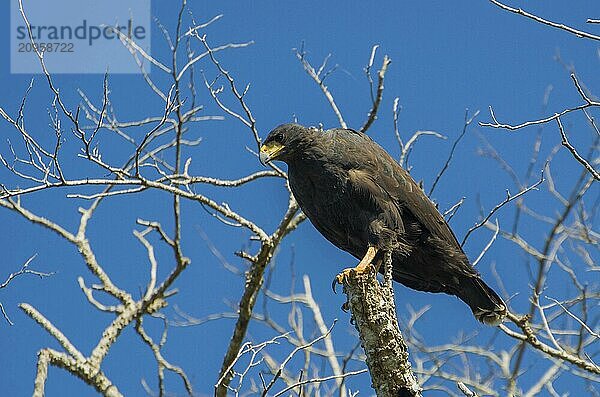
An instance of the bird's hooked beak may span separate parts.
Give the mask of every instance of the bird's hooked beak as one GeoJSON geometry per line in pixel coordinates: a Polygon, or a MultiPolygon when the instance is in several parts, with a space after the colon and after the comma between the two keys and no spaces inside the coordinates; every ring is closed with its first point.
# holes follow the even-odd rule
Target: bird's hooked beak
{"type": "Polygon", "coordinates": [[[261,146],[260,151],[259,157],[262,164],[265,165],[269,162],[276,159],[279,154],[281,153],[285,146],[277,142],[270,142],[261,146]]]}

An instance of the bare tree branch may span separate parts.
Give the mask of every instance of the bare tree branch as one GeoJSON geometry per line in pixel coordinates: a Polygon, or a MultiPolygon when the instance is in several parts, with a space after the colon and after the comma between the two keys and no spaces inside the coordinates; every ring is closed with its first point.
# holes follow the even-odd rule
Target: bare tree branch
{"type": "Polygon", "coordinates": [[[319,86],[330,105],[338,120],[341,128],[347,128],[347,125],[333,97],[328,88],[324,83],[325,78],[333,71],[331,69],[323,74],[323,73],[330,55],[326,57],[322,65],[317,72],[306,58],[306,54],[304,50],[304,43],[299,50],[296,50],[296,56],[301,63],[306,72],[315,82],[319,86]]]}
{"type": "Polygon", "coordinates": [[[507,189],[506,194],[506,198],[492,209],[483,220],[477,223],[467,231],[461,243],[463,247],[471,233],[483,226],[497,211],[507,204],[530,191],[535,189],[545,181],[544,177],[543,172],[540,178],[537,182],[514,195],[511,195],[507,189]]]}
{"type": "MultiPolygon", "coordinates": [[[[377,114],[383,95],[385,74],[390,63],[391,63],[391,59],[385,54],[380,70],[378,72],[378,79],[377,92],[372,102],[372,107],[369,112],[368,117],[364,125],[360,128],[360,132],[366,133],[372,124],[377,118],[377,114]]],[[[370,70],[372,66],[376,50],[378,46],[377,45],[373,47],[372,52],[369,63],[365,70],[371,86],[371,94],[372,92],[372,80],[370,74],[370,70]]]]}
{"type": "Polygon", "coordinates": [[[433,192],[439,181],[445,172],[447,170],[452,159],[456,148],[461,139],[463,138],[467,130],[467,128],[479,114],[479,109],[469,119],[468,115],[469,112],[467,108],[465,111],[465,120],[462,132],[461,133],[454,142],[452,146],[448,157],[444,165],[437,175],[428,194],[430,198],[433,192]]]}
{"type": "Polygon", "coordinates": [[[500,328],[508,335],[516,339],[522,340],[541,352],[542,352],[552,357],[566,361],[573,364],[582,369],[591,373],[600,374],[600,367],[592,362],[585,360],[570,353],[564,350],[560,350],[550,346],[540,341],[533,330],[527,316],[519,317],[509,312],[508,318],[520,328],[523,334],[511,330],[504,325],[500,325],[500,328]]]}
{"type": "MultiPolygon", "coordinates": [[[[374,273],[359,274],[352,271],[350,275],[344,283],[344,291],[348,297],[348,306],[351,312],[367,357],[366,359],[374,388],[378,396],[421,396],[421,389],[412,370],[408,357],[408,349],[403,339],[398,326],[393,298],[393,293],[390,297],[391,287],[381,287],[377,281],[374,273]]],[[[389,267],[391,273],[391,259],[389,267]]]]}
{"type": "MultiPolygon", "coordinates": [[[[19,271],[15,272],[9,274],[5,281],[0,284],[0,289],[4,289],[16,278],[23,275],[28,274],[34,275],[40,278],[48,277],[53,275],[53,272],[49,273],[42,272],[35,270],[29,268],[30,263],[38,256],[35,254],[24,263],[19,271]]],[[[15,324],[11,321],[2,304],[0,302],[0,311],[5,319],[10,326],[15,324]]]]}
{"type": "MultiPolygon", "coordinates": [[[[575,35],[580,38],[584,38],[594,40],[600,40],[600,36],[595,35],[584,31],[579,30],[563,24],[550,21],[525,11],[520,8],[514,8],[506,5],[496,0],[488,0],[493,4],[507,11],[526,17],[535,21],[536,22],[556,28],[562,30],[566,31],[575,35]]],[[[588,18],[588,24],[590,21],[588,18]]]]}
{"type": "Polygon", "coordinates": [[[575,159],[585,167],[596,180],[600,180],[600,173],[593,168],[577,151],[570,143],[564,130],[563,124],[562,123],[560,117],[557,116],[556,119],[559,129],[561,136],[561,141],[562,145],[566,147],[572,154],[575,159]]]}

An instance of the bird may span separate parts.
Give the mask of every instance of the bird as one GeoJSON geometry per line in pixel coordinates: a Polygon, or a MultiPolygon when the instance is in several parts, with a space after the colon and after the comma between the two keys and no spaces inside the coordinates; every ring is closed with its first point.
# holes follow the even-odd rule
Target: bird
{"type": "Polygon", "coordinates": [[[476,319],[485,324],[494,326],[500,324],[507,315],[507,306],[494,290],[487,285],[469,261],[455,235],[434,204],[410,175],[379,145],[364,133],[346,128],[323,129],[291,123],[280,125],[273,129],[260,146],[259,157],[263,165],[273,161],[281,161],[287,164],[289,185],[294,197],[302,211],[318,231],[333,245],[357,258],[359,262],[355,268],[346,269],[335,277],[334,282],[342,283],[351,270],[362,274],[380,266],[386,254],[391,258],[393,280],[413,290],[454,295],[469,306],[476,319]]]}

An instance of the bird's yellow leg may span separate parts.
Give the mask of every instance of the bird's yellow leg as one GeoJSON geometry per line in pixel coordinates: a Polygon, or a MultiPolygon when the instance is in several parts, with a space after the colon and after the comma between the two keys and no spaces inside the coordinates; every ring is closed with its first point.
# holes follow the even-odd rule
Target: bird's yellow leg
{"type": "Polygon", "coordinates": [[[373,246],[369,246],[367,252],[360,262],[359,263],[354,269],[356,272],[361,273],[368,271],[369,267],[370,266],[378,251],[378,249],[377,248],[373,246]]]}
{"type": "Polygon", "coordinates": [[[345,269],[335,277],[332,285],[335,293],[335,284],[343,284],[352,271],[360,274],[368,272],[377,253],[378,249],[373,246],[369,246],[367,252],[355,268],[349,268],[345,269]]]}

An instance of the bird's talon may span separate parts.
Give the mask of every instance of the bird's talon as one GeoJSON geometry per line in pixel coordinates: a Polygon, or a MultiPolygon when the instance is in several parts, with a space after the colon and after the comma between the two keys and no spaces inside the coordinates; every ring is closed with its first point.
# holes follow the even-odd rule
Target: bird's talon
{"type": "Polygon", "coordinates": [[[336,292],[336,285],[338,284],[342,285],[347,282],[349,276],[350,276],[351,272],[355,270],[354,268],[348,268],[343,270],[343,271],[336,275],[332,283],[332,288],[335,294],[336,292]]]}
{"type": "Polygon", "coordinates": [[[347,276],[346,271],[350,269],[345,269],[345,270],[335,276],[332,282],[332,286],[333,292],[337,294],[336,288],[337,284],[343,285],[346,280],[347,276]]]}

